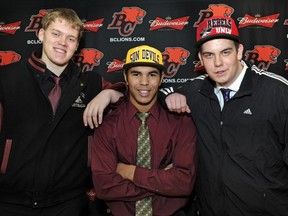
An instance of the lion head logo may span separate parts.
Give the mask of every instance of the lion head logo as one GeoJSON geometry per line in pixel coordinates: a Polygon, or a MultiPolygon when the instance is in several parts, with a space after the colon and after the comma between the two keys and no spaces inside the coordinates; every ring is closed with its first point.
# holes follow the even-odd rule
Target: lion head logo
{"type": "Polygon", "coordinates": [[[231,7],[225,4],[210,4],[208,10],[208,11],[210,10],[213,14],[213,16],[219,16],[232,17],[230,16],[234,13],[234,9],[231,7]]]}
{"type": "Polygon", "coordinates": [[[10,64],[17,62],[21,59],[21,55],[20,55],[17,53],[13,51],[0,51],[0,66],[2,66],[10,64]]]}
{"type": "Polygon", "coordinates": [[[277,61],[277,59],[281,52],[279,49],[273,46],[269,45],[255,45],[253,50],[249,50],[245,52],[246,59],[244,59],[248,61],[262,69],[268,70],[270,64],[275,64],[277,61]]]}
{"type": "Polygon", "coordinates": [[[181,65],[185,65],[189,56],[190,56],[190,52],[187,50],[181,47],[167,47],[163,53],[162,53],[165,66],[166,69],[165,74],[166,77],[173,77],[177,72],[180,66],[181,65]]]}
{"type": "Polygon", "coordinates": [[[100,64],[100,60],[103,58],[104,54],[100,51],[96,49],[92,48],[83,48],[85,49],[81,49],[80,53],[74,55],[73,60],[78,66],[82,68],[82,72],[87,71],[92,71],[94,67],[94,66],[98,66],[100,64]]]}
{"type": "Polygon", "coordinates": [[[200,10],[199,15],[200,15],[198,20],[194,23],[194,27],[199,27],[197,26],[207,18],[209,18],[217,16],[231,17],[234,12],[234,9],[231,7],[225,4],[210,4],[207,9],[200,10]]]}
{"type": "Polygon", "coordinates": [[[124,14],[126,18],[125,19],[126,22],[131,22],[135,23],[140,24],[143,22],[143,19],[146,14],[146,12],[140,8],[136,7],[124,7],[120,13],[120,14],[124,14]]]}

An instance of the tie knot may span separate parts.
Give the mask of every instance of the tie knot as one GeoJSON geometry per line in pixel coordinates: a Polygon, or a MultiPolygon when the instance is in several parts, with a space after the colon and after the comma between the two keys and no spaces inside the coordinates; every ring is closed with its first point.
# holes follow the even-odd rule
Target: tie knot
{"type": "Polygon", "coordinates": [[[227,102],[230,98],[230,93],[232,90],[228,88],[222,88],[220,89],[223,95],[224,101],[225,102],[227,102]]]}
{"type": "Polygon", "coordinates": [[[59,85],[61,78],[62,77],[52,76],[53,79],[56,85],[59,85]]]}
{"type": "Polygon", "coordinates": [[[140,119],[142,124],[144,124],[146,121],[150,113],[148,112],[140,112],[138,113],[137,114],[138,118],[140,119]]]}

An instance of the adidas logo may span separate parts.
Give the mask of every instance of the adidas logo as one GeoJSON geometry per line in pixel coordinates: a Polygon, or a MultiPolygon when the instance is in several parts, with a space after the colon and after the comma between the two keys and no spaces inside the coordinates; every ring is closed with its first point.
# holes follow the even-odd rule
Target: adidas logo
{"type": "Polygon", "coordinates": [[[249,107],[248,109],[243,112],[243,114],[252,115],[252,113],[249,107]]]}

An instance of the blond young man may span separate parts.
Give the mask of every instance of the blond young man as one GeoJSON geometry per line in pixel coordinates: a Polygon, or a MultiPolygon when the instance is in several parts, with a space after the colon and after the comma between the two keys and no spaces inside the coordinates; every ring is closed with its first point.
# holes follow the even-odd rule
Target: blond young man
{"type": "Polygon", "coordinates": [[[81,73],[80,69],[70,60],[78,47],[83,30],[83,24],[73,9],[57,8],[47,12],[42,21],[42,27],[39,32],[39,38],[42,42],[42,52],[34,52],[29,59],[0,68],[0,162],[1,166],[0,177],[0,214],[4,216],[29,216],[33,215],[42,216],[55,215],[68,216],[88,216],[88,199],[85,192],[91,187],[91,175],[88,154],[88,136],[92,134],[92,130],[83,124],[83,113],[86,106],[91,99],[97,95],[98,101],[98,109],[101,113],[106,105],[111,102],[116,102],[122,94],[112,90],[101,90],[111,86],[95,73],[81,73]],[[57,95],[60,100],[50,99],[52,89],[56,88],[54,80],[61,79],[57,89],[57,95]]]}

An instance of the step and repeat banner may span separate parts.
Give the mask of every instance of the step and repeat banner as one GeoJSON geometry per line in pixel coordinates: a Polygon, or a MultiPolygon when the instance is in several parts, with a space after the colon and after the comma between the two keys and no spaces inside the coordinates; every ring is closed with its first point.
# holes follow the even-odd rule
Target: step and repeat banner
{"type": "MultiPolygon", "coordinates": [[[[80,66],[83,72],[98,73],[111,82],[123,81],[122,68],[127,50],[135,46],[143,44],[154,46],[162,52],[165,65],[165,76],[162,86],[180,85],[190,79],[203,73],[203,69],[197,57],[197,51],[194,47],[196,27],[206,18],[213,16],[222,15],[234,18],[238,27],[244,47],[243,59],[256,65],[260,68],[273,72],[288,78],[288,0],[247,0],[237,1],[225,0],[221,1],[193,0],[134,0],[130,1],[100,0],[16,0],[12,1],[2,0],[0,10],[0,66],[14,63],[29,58],[33,50],[41,50],[41,42],[37,37],[37,33],[41,26],[41,20],[48,10],[57,7],[66,7],[74,9],[83,21],[85,28],[84,36],[74,57],[73,61],[80,66]]],[[[100,204],[100,208],[105,208],[104,204],[100,204]]]]}
{"type": "Polygon", "coordinates": [[[122,81],[122,68],[127,50],[132,47],[142,44],[153,45],[162,52],[165,65],[165,77],[163,81],[163,86],[179,85],[203,72],[197,56],[197,51],[194,47],[196,27],[206,18],[213,16],[222,15],[234,18],[239,28],[242,42],[245,48],[243,59],[254,64],[263,69],[274,72],[287,78],[288,72],[288,0],[248,0],[238,1],[176,0],[136,0],[130,1],[100,0],[73,0],[65,1],[51,0],[47,1],[41,0],[19,0],[13,1],[3,0],[0,10],[0,66],[13,63],[30,57],[32,51],[40,49],[41,44],[36,35],[41,25],[41,19],[49,9],[57,7],[68,7],[74,9],[85,24],[85,32],[79,48],[73,59],[81,68],[83,72],[99,73],[111,82],[122,81]]]}

